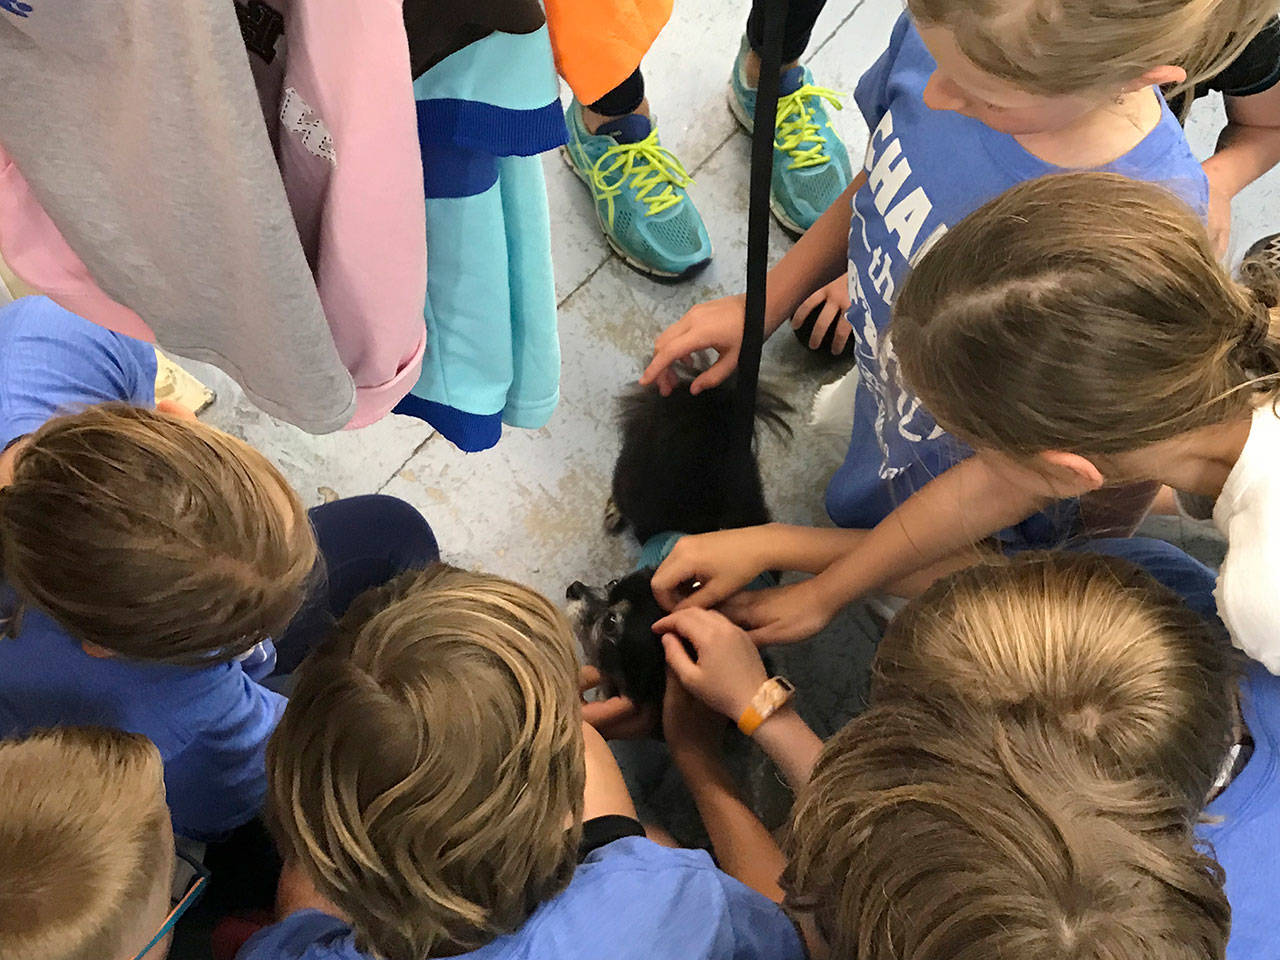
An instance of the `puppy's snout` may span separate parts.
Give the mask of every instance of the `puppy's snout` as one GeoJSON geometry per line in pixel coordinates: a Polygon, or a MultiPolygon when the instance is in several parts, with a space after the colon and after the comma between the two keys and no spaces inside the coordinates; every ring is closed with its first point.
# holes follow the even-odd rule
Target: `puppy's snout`
{"type": "Polygon", "coordinates": [[[579,581],[575,581],[568,586],[565,597],[569,600],[578,600],[585,599],[588,595],[589,589],[586,585],[579,581]]]}

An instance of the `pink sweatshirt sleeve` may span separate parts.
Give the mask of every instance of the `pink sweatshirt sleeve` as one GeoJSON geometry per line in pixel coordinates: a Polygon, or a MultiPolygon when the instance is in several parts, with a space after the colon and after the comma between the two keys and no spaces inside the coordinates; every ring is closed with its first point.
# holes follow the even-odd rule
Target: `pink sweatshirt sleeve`
{"type": "Polygon", "coordinates": [[[424,191],[407,39],[399,0],[368,0],[355,4],[316,0],[294,0],[289,26],[288,60],[281,92],[278,158],[287,191],[337,350],[357,386],[357,410],[348,428],[366,426],[387,414],[418,380],[425,345],[426,243],[424,191]]]}
{"type": "Polygon", "coordinates": [[[0,145],[0,254],[17,277],[67,310],[100,326],[140,340],[155,342],[154,332],[135,312],[110,298],[98,285],[33,194],[24,176],[7,152],[0,145]]]}

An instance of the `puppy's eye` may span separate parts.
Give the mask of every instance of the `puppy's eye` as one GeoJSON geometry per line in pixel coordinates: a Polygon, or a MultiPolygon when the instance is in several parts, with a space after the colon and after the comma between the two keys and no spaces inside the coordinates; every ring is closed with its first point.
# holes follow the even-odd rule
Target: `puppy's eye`
{"type": "Polygon", "coordinates": [[[619,626],[621,619],[618,613],[611,610],[605,617],[605,626],[610,629],[615,629],[619,626]]]}
{"type": "Polygon", "coordinates": [[[616,588],[620,581],[618,579],[614,579],[607,584],[605,588],[606,592],[610,592],[616,588]]]}

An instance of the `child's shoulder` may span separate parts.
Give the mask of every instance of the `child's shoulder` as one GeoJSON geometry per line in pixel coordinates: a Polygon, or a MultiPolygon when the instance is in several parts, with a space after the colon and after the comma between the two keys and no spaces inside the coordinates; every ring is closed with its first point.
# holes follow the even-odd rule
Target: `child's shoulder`
{"type": "Polygon", "coordinates": [[[154,404],[156,354],[152,345],[115,333],[67,311],[45,297],[24,297],[0,309],[0,445],[34,430],[60,411],[111,401],[147,406],[154,404]]]}
{"type": "Polygon", "coordinates": [[[261,930],[243,945],[237,955],[236,960],[370,960],[357,950],[350,927],[343,921],[317,910],[303,910],[290,915],[279,922],[261,930]]]}
{"type": "Polygon", "coordinates": [[[579,867],[569,887],[554,900],[543,906],[516,936],[531,955],[542,955],[541,947],[575,938],[587,943],[606,938],[619,960],[706,960],[763,957],[785,960],[803,955],[793,926],[777,905],[718,870],[706,851],[662,847],[642,837],[627,837],[592,852],[579,867]],[[654,944],[667,944],[668,953],[654,952],[654,944]]]}

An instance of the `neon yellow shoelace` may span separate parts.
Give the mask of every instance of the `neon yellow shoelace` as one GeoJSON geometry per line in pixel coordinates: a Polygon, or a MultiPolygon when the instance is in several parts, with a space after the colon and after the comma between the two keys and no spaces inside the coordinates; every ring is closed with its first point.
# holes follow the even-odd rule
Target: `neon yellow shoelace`
{"type": "Polygon", "coordinates": [[[811,85],[806,83],[794,92],[779,99],[776,117],[775,134],[775,145],[778,150],[788,153],[791,158],[788,169],[797,169],[818,166],[829,162],[831,158],[825,151],[826,138],[819,133],[820,127],[814,118],[816,114],[808,101],[814,99],[825,101],[837,110],[843,110],[843,105],[836,91],[811,85]]]}
{"type": "Polygon", "coordinates": [[[609,223],[612,227],[614,216],[614,198],[623,191],[629,177],[637,198],[645,204],[645,216],[649,217],[669,209],[682,202],[683,194],[677,192],[677,188],[687,188],[693,181],[676,157],[658,143],[656,129],[638,143],[620,144],[607,150],[594,165],[590,172],[593,187],[597,196],[607,200],[609,223]]]}

